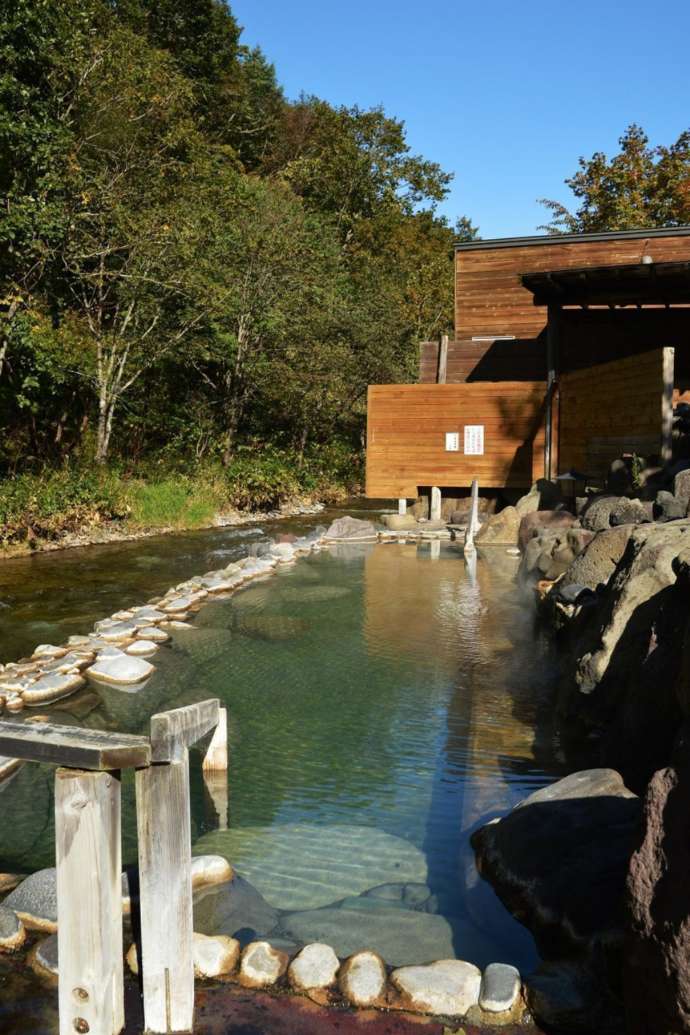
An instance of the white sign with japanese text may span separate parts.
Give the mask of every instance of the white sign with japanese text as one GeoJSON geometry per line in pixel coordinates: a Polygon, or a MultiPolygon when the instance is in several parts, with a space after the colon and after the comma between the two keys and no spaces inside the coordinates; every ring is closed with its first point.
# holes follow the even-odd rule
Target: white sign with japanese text
{"type": "Polygon", "coordinates": [[[484,425],[466,425],[464,428],[464,455],[484,455],[484,425]]]}
{"type": "Polygon", "coordinates": [[[447,432],[445,435],[445,451],[459,451],[459,432],[447,432]]]}

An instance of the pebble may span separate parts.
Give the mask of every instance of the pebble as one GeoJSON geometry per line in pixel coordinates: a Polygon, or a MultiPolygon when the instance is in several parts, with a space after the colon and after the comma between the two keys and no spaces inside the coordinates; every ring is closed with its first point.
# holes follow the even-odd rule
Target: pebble
{"type": "Polygon", "coordinates": [[[478,1003],[482,976],[480,970],[472,964],[463,960],[441,960],[425,966],[410,966],[397,969],[391,975],[391,983],[401,994],[400,1008],[438,1015],[461,1016],[478,1003]]]}
{"type": "Polygon", "coordinates": [[[335,984],[337,973],[340,965],[338,958],[331,946],[321,943],[311,943],[303,948],[289,966],[288,977],[291,986],[298,991],[306,991],[319,988],[328,988],[335,984]]]}
{"type": "Polygon", "coordinates": [[[500,963],[493,963],[486,967],[482,979],[479,997],[479,1004],[482,1009],[488,1012],[497,1013],[511,1010],[519,995],[521,987],[521,979],[519,971],[513,966],[500,963]]]}
{"type": "Polygon", "coordinates": [[[13,910],[0,904],[0,952],[10,952],[15,951],[22,946],[26,938],[26,931],[23,924],[17,915],[13,910]]]}
{"type": "Polygon", "coordinates": [[[386,982],[386,972],[385,963],[379,955],[369,950],[364,950],[354,954],[345,961],[341,968],[338,978],[339,989],[352,1005],[363,1007],[383,1004],[385,998],[386,982]]]}
{"type": "Polygon", "coordinates": [[[240,944],[237,939],[223,935],[209,936],[198,933],[193,933],[193,957],[195,976],[200,977],[212,978],[232,973],[236,968],[240,954],[240,944]]]}
{"type": "Polygon", "coordinates": [[[102,651],[93,665],[86,670],[88,675],[99,681],[116,684],[131,685],[140,683],[147,679],[155,670],[153,665],[143,659],[125,655],[113,657],[104,657],[102,651]]]}
{"type": "Polygon", "coordinates": [[[5,700],[5,707],[8,711],[13,713],[21,711],[25,706],[22,697],[18,694],[9,694],[5,700]]]}
{"type": "Polygon", "coordinates": [[[217,855],[202,855],[193,857],[191,868],[192,885],[194,889],[225,883],[232,880],[234,876],[233,868],[223,856],[217,855]]]}
{"type": "Polygon", "coordinates": [[[275,949],[266,941],[256,941],[249,944],[242,955],[239,980],[243,986],[253,988],[270,987],[285,973],[288,963],[288,956],[285,952],[275,949]]]}

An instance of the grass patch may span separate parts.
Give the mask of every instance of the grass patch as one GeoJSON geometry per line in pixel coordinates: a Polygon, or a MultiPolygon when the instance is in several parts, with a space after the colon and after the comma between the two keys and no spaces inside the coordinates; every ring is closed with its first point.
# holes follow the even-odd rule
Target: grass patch
{"type": "Polygon", "coordinates": [[[127,490],[128,516],[132,524],[142,527],[196,528],[211,524],[214,516],[222,506],[222,497],[213,485],[204,480],[178,476],[166,478],[160,481],[130,483],[127,490]]]}

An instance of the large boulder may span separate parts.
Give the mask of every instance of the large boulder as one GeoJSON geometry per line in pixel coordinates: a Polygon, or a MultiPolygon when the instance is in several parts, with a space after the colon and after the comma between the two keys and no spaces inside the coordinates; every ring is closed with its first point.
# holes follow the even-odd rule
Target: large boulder
{"type": "Polygon", "coordinates": [[[542,955],[553,958],[601,946],[619,946],[623,938],[624,891],[627,868],[635,842],[640,809],[639,799],[625,787],[619,774],[609,768],[578,772],[530,795],[503,818],[481,827],[471,838],[480,874],[490,882],[505,905],[532,931],[542,955]]]}
{"type": "Polygon", "coordinates": [[[580,518],[583,527],[595,531],[602,531],[607,528],[617,525],[648,522],[652,520],[652,505],[637,499],[630,499],[626,497],[605,495],[592,498],[583,509],[580,518]]]}
{"type": "Polygon", "coordinates": [[[556,510],[554,511],[533,511],[526,514],[521,518],[518,535],[518,544],[521,550],[524,550],[529,540],[545,532],[558,532],[567,531],[578,520],[566,510],[556,510]]]}
{"type": "Polygon", "coordinates": [[[400,531],[415,530],[417,527],[417,521],[413,514],[409,513],[403,514],[385,513],[381,515],[381,521],[390,531],[400,531]]]}
{"type": "Polygon", "coordinates": [[[488,517],[475,536],[475,544],[480,545],[504,545],[517,546],[520,519],[516,507],[508,506],[498,513],[488,517]]]}
{"type": "Polygon", "coordinates": [[[690,727],[685,726],[679,738],[671,765],[655,773],[648,786],[644,801],[641,842],[632,856],[627,886],[630,919],[626,943],[624,984],[629,1035],[677,1035],[690,1032],[690,850],[690,727]]]}
{"type": "Polygon", "coordinates": [[[377,538],[377,531],[372,522],[347,516],[334,520],[325,533],[324,539],[334,541],[372,540],[377,538]]]}
{"type": "MultiPolygon", "coordinates": [[[[607,584],[616,567],[620,561],[634,529],[633,525],[622,525],[615,528],[607,529],[596,534],[590,532],[591,540],[577,556],[566,572],[561,585],[577,584],[595,591],[598,586],[607,584]]],[[[568,533],[568,539],[571,543],[577,530],[573,529],[568,533]]]]}

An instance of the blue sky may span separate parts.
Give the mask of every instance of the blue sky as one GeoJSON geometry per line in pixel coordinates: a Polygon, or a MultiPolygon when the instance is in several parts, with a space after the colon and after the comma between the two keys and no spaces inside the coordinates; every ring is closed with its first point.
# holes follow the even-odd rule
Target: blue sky
{"type": "Polygon", "coordinates": [[[456,174],[452,191],[442,210],[452,219],[466,213],[487,237],[534,233],[545,215],[535,198],[546,196],[569,203],[570,195],[562,180],[575,171],[578,157],[602,150],[611,155],[624,128],[633,120],[643,125],[653,143],[671,143],[690,123],[688,41],[690,37],[690,2],[686,0],[581,0],[576,4],[557,0],[498,0],[413,3],[399,0],[230,0],[231,8],[244,29],[243,42],[259,45],[273,62],[288,98],[311,92],[336,104],[382,107],[405,122],[410,147],[456,174]]]}

